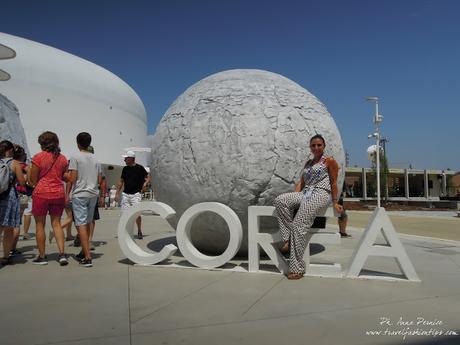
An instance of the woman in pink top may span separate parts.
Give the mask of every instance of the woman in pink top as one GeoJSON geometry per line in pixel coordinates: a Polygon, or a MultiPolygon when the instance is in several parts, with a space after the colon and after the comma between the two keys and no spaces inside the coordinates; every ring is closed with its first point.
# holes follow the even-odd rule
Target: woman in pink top
{"type": "Polygon", "coordinates": [[[34,186],[34,191],[32,195],[32,210],[36,223],[36,238],[39,254],[36,259],[33,260],[33,264],[46,265],[47,261],[45,254],[45,226],[46,216],[49,212],[51,219],[51,223],[59,250],[59,262],[61,266],[67,265],[68,261],[64,251],[64,236],[60,221],[65,205],[65,195],[63,183],[65,174],[68,166],[68,160],[64,155],[60,154],[59,139],[55,133],[48,131],[41,134],[38,139],[42,152],[35,155],[32,159],[32,163],[28,178],[31,186],[34,186]]]}

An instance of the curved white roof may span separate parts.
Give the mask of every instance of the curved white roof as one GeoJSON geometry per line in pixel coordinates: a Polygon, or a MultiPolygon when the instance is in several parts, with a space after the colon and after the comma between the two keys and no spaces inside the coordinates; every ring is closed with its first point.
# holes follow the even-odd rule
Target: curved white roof
{"type": "Polygon", "coordinates": [[[12,79],[27,79],[30,83],[45,84],[62,89],[68,89],[73,92],[81,94],[89,98],[95,98],[102,103],[111,104],[116,107],[128,110],[147,123],[146,111],[140,98],[128,84],[111,72],[93,63],[58,49],[26,39],[3,33],[0,33],[0,43],[16,52],[14,59],[0,61],[0,68],[9,74],[12,79]]]}
{"type": "MultiPolygon", "coordinates": [[[[131,87],[117,76],[103,68],[83,59],[55,48],[0,32],[0,93],[9,98],[17,106],[31,154],[41,151],[36,139],[44,130],[51,130],[58,134],[62,151],[66,155],[71,155],[77,151],[75,140],[77,134],[82,131],[88,131],[93,137],[92,144],[95,148],[95,153],[100,162],[113,165],[124,165],[122,155],[127,147],[145,147],[147,143],[147,115],[142,101],[131,87]]],[[[140,161],[141,165],[147,163],[140,161]]]]}

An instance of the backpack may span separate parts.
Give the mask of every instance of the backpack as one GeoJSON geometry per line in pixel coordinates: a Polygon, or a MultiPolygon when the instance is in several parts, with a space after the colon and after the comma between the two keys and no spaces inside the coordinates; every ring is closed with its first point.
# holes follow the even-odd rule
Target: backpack
{"type": "Polygon", "coordinates": [[[1,159],[0,160],[0,199],[2,199],[8,194],[12,184],[12,175],[10,166],[11,164],[12,159],[11,158],[7,160],[1,159]]]}

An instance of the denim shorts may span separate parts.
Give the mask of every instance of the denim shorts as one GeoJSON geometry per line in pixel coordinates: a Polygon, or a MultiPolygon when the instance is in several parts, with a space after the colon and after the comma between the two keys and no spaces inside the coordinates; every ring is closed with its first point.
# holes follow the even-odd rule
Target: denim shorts
{"type": "Polygon", "coordinates": [[[92,223],[95,208],[98,198],[99,197],[95,196],[93,197],[76,197],[72,198],[72,208],[75,225],[79,226],[92,223]]]}

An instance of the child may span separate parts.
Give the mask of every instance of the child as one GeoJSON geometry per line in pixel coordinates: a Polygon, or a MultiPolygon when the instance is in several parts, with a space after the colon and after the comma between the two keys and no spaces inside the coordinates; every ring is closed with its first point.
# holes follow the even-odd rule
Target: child
{"type": "Polygon", "coordinates": [[[110,209],[113,209],[116,205],[116,195],[117,191],[115,185],[112,185],[111,189],[110,190],[110,209]]]}
{"type": "Polygon", "coordinates": [[[107,210],[110,205],[110,199],[109,192],[106,191],[105,194],[104,202],[105,210],[107,210]]]}

